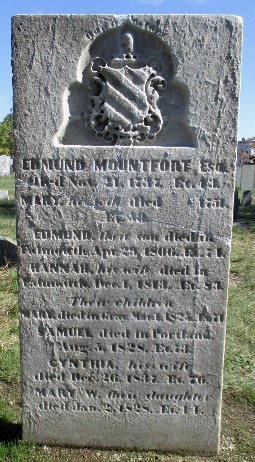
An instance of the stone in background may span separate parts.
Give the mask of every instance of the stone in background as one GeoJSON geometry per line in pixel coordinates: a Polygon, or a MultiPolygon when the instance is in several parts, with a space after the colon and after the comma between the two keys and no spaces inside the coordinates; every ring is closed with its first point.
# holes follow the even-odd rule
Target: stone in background
{"type": "Polygon", "coordinates": [[[8,176],[12,174],[13,172],[13,160],[10,156],[4,155],[0,155],[0,177],[3,176],[8,176]]]}

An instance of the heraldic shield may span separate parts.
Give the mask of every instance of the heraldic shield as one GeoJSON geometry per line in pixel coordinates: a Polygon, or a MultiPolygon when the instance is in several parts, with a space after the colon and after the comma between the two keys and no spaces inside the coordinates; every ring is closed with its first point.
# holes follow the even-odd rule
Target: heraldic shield
{"type": "Polygon", "coordinates": [[[161,69],[161,64],[158,59],[152,59],[146,63],[140,63],[133,54],[133,38],[131,34],[126,33],[122,41],[123,57],[114,59],[108,64],[104,59],[99,57],[94,59],[90,65],[91,88],[96,89],[96,95],[91,97],[91,112],[89,120],[90,128],[94,130],[96,135],[107,142],[119,145],[134,145],[147,140],[153,140],[162,127],[163,121],[157,102],[160,92],[166,88],[165,80],[157,74],[158,69],[161,69]]]}
{"type": "Polygon", "coordinates": [[[128,21],[117,27],[108,29],[100,34],[96,38],[88,37],[87,44],[81,55],[77,69],[77,80],[71,82],[63,95],[63,121],[54,138],[55,145],[96,146],[186,146],[194,147],[197,143],[195,129],[189,125],[188,112],[188,107],[190,99],[189,91],[185,84],[174,78],[175,70],[173,55],[169,45],[165,44],[163,40],[150,31],[141,29],[128,21]]]}

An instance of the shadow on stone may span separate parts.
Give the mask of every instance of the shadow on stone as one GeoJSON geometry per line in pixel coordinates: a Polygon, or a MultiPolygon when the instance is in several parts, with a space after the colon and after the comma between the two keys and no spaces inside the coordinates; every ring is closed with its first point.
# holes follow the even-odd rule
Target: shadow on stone
{"type": "Polygon", "coordinates": [[[21,424],[9,422],[5,420],[6,419],[0,417],[0,443],[6,443],[21,439],[22,437],[22,426],[21,424]]]}
{"type": "Polygon", "coordinates": [[[17,261],[17,246],[16,242],[6,237],[2,236],[0,236],[0,268],[1,266],[10,265],[15,265],[17,261]]]}
{"type": "Polygon", "coordinates": [[[236,188],[234,196],[234,201],[233,216],[233,220],[236,221],[238,220],[238,213],[240,204],[240,200],[238,195],[238,191],[236,188]]]}

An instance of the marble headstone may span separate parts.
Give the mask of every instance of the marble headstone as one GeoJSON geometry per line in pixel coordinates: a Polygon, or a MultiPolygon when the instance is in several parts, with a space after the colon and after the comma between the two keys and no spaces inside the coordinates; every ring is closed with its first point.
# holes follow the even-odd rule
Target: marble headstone
{"type": "Polygon", "coordinates": [[[0,177],[4,176],[8,176],[12,174],[13,172],[13,160],[10,156],[6,155],[2,154],[4,155],[0,155],[0,177]]]}
{"type": "Polygon", "coordinates": [[[13,18],[14,103],[17,183],[18,244],[24,439],[47,443],[99,447],[137,448],[215,453],[219,446],[222,378],[231,228],[232,224],[242,27],[241,18],[230,16],[132,16],[68,16],[25,16],[13,18]]]}
{"type": "Polygon", "coordinates": [[[4,190],[0,189],[0,200],[9,200],[9,194],[8,190],[4,190]]]}
{"type": "Polygon", "coordinates": [[[243,164],[241,168],[241,174],[240,187],[243,191],[248,190],[253,190],[255,187],[255,165],[249,164],[251,165],[247,165],[243,164]]]}

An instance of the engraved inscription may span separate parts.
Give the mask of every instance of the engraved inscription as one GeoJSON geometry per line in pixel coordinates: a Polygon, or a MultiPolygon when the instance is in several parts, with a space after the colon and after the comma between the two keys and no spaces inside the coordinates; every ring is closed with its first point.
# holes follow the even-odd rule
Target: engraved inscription
{"type": "MultiPolygon", "coordinates": [[[[174,415],[196,419],[203,415],[209,418],[213,411],[208,404],[214,401],[213,387],[218,387],[218,379],[197,362],[197,351],[213,349],[218,337],[224,333],[225,314],[222,305],[227,268],[228,242],[210,231],[197,231],[192,222],[186,226],[171,224],[172,216],[196,209],[215,217],[229,209],[230,201],[221,192],[229,166],[224,162],[214,162],[181,152],[173,155],[169,152],[125,155],[119,146],[114,157],[105,152],[90,156],[70,154],[69,158],[26,158],[21,161],[22,189],[19,200],[21,213],[28,213],[30,236],[26,233],[19,249],[26,262],[20,273],[20,288],[33,296],[33,307],[21,306],[21,321],[33,323],[35,337],[46,345],[47,360],[44,366],[38,366],[29,384],[36,408],[42,414],[56,411],[64,413],[174,415]],[[54,224],[49,227],[48,216],[54,224]]],[[[122,38],[122,55],[104,59],[93,56],[84,73],[86,85],[90,82],[90,112],[84,124],[98,139],[113,145],[126,146],[156,142],[164,128],[160,99],[162,90],[166,96],[170,84],[160,60],[151,61],[135,55],[136,43],[134,31],[123,30],[120,34],[122,38]]]]}

